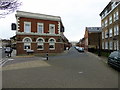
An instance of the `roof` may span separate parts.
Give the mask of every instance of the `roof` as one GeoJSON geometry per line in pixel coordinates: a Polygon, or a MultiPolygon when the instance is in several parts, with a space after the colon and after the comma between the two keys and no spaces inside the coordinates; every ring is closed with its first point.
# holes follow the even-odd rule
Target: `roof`
{"type": "MultiPolygon", "coordinates": [[[[106,11],[104,10],[109,10],[109,9],[113,3],[113,2],[109,2],[107,5],[99,15],[102,16],[102,14],[106,11]]],[[[119,2],[120,2],[119,0],[117,1],[118,0],[114,1],[116,3],[120,4],[119,2]]]]}
{"type": "Polygon", "coordinates": [[[61,21],[61,18],[58,16],[47,15],[45,14],[35,13],[22,11],[17,11],[16,17],[22,17],[33,18],[46,20],[59,21],[61,21]]]}
{"type": "Polygon", "coordinates": [[[107,8],[111,6],[110,5],[113,3],[111,2],[108,3],[108,4],[103,10],[100,14],[101,17],[102,15],[107,8]]]}
{"type": "Polygon", "coordinates": [[[89,32],[102,32],[102,31],[101,27],[86,27],[86,30],[89,32]]]}

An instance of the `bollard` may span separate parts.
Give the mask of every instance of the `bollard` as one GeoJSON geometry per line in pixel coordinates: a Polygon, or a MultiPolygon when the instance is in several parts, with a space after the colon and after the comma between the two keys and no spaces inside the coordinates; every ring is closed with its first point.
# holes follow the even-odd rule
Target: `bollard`
{"type": "Polygon", "coordinates": [[[46,60],[48,60],[48,51],[46,54],[46,60]]]}

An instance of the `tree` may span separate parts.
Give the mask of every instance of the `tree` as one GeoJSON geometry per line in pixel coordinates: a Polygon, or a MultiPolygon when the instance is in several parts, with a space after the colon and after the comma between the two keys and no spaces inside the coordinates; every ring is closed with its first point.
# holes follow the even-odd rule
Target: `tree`
{"type": "Polygon", "coordinates": [[[0,0],[0,18],[2,18],[11,13],[15,12],[21,4],[21,2],[17,0],[0,0]]]}

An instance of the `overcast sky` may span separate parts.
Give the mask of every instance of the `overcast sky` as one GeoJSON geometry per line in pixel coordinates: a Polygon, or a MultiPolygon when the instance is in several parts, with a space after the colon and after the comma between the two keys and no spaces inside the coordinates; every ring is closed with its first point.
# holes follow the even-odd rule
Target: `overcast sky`
{"type": "MultiPolygon", "coordinates": [[[[32,12],[37,13],[46,14],[50,15],[59,16],[61,17],[63,24],[65,28],[65,35],[69,40],[70,41],[78,41],[82,38],[84,37],[85,29],[85,27],[100,27],[101,25],[101,20],[99,15],[100,13],[110,1],[111,0],[19,0],[22,2],[22,6],[20,6],[19,10],[22,11],[32,12]]],[[[16,22],[15,13],[8,15],[4,18],[0,19],[0,38],[5,39],[7,39],[15,35],[15,31],[12,31],[11,28],[11,23],[15,23],[16,22]]]]}

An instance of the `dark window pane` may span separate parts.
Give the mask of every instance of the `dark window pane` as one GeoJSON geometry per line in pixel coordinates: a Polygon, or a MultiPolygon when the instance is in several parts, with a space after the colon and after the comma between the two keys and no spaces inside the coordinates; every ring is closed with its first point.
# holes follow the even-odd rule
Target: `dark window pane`
{"type": "Polygon", "coordinates": [[[50,45],[49,48],[54,48],[54,45],[50,45]]]}
{"type": "Polygon", "coordinates": [[[42,45],[37,45],[39,46],[36,48],[41,49],[44,47],[42,45]]]}
{"type": "Polygon", "coordinates": [[[30,49],[30,46],[26,45],[25,44],[24,49],[30,49]]]}

